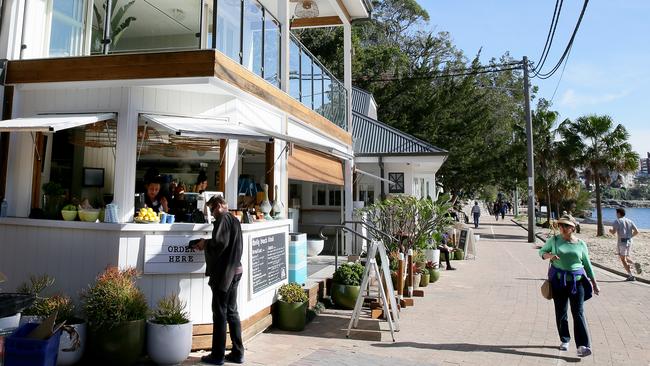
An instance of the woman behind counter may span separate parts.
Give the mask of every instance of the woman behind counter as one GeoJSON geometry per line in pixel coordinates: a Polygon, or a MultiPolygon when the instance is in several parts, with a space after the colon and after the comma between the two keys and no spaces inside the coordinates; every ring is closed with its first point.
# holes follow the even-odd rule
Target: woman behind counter
{"type": "Polygon", "coordinates": [[[145,200],[145,206],[151,208],[157,213],[161,211],[165,212],[169,212],[168,202],[166,197],[160,192],[161,184],[161,178],[156,176],[153,180],[145,184],[146,191],[145,200]]]}
{"type": "Polygon", "coordinates": [[[574,333],[578,357],[584,357],[592,354],[586,320],[584,313],[584,301],[591,299],[592,292],[599,295],[599,288],[594,275],[588,253],[588,249],[584,241],[576,238],[573,234],[576,226],[575,220],[571,216],[565,215],[558,220],[560,235],[552,236],[539,251],[539,255],[545,260],[549,259],[551,263],[549,270],[548,278],[552,285],[552,294],[555,308],[556,324],[561,342],[560,350],[565,351],[569,349],[570,336],[567,311],[569,303],[574,321],[574,333]]]}

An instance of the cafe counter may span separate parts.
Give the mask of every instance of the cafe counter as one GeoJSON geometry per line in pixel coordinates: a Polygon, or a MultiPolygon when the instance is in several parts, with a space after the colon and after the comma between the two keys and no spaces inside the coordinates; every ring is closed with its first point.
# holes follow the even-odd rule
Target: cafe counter
{"type": "MultiPolygon", "coordinates": [[[[203,253],[186,247],[189,240],[197,238],[210,238],[212,230],[212,224],[177,223],[173,224],[100,223],[12,218],[0,218],[0,233],[2,252],[0,256],[0,271],[9,275],[8,281],[3,284],[3,291],[12,291],[32,275],[47,274],[56,279],[54,288],[79,300],[81,291],[94,281],[95,277],[108,266],[117,266],[121,268],[134,267],[143,274],[138,283],[151,307],[162,297],[175,293],[185,301],[193,322],[197,324],[212,323],[211,302],[211,293],[205,272],[205,261],[203,253]]],[[[244,270],[238,291],[238,303],[241,319],[245,320],[270,307],[274,300],[276,289],[287,281],[288,265],[289,227],[292,220],[271,220],[242,225],[244,247],[242,261],[244,270]]]]}

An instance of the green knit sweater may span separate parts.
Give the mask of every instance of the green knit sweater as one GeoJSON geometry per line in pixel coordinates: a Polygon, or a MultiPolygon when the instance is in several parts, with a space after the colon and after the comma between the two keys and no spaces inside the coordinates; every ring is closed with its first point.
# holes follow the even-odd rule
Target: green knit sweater
{"type": "MultiPolygon", "coordinates": [[[[540,258],[546,253],[553,253],[559,256],[560,259],[552,262],[552,265],[557,268],[566,271],[571,271],[578,270],[583,267],[589,278],[594,279],[594,275],[589,256],[587,246],[583,240],[579,240],[575,243],[568,242],[563,239],[561,235],[557,235],[548,239],[544,245],[539,251],[540,258]]],[[[579,280],[580,276],[575,279],[579,280]]]]}

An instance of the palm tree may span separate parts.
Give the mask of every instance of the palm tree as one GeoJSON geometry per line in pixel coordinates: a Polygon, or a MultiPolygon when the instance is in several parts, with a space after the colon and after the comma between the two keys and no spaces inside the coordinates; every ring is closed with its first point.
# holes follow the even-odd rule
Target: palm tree
{"type": "Polygon", "coordinates": [[[574,169],[583,168],[587,174],[592,176],[596,191],[597,236],[605,235],[602,219],[601,192],[601,184],[606,183],[609,178],[609,171],[630,172],[638,168],[639,156],[633,151],[631,146],[628,142],[629,134],[623,125],[618,124],[614,127],[614,122],[610,116],[589,115],[580,117],[574,121],[566,120],[559,126],[558,130],[563,138],[561,149],[563,155],[573,163],[574,169]]]}

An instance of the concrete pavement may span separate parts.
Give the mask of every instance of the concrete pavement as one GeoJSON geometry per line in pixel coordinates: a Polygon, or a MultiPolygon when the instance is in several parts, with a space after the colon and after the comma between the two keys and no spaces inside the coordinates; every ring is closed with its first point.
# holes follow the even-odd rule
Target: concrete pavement
{"type": "MultiPolygon", "coordinates": [[[[594,355],[581,359],[576,357],[574,343],[568,352],[558,351],[559,340],[555,326],[552,302],[542,298],[539,288],[546,272],[547,262],[541,261],[531,243],[527,243],[525,231],[511,222],[507,215],[504,222],[485,215],[477,232],[481,235],[477,260],[456,261],[457,271],[443,271],[440,281],[427,287],[425,298],[415,298],[416,306],[403,309],[400,316],[401,331],[397,335],[397,342],[391,343],[387,323],[362,318],[359,331],[354,331],[350,340],[345,337],[350,311],[327,310],[308,325],[305,331],[298,333],[281,332],[273,329],[256,337],[247,344],[246,364],[253,365],[423,365],[558,365],[577,362],[590,365],[650,365],[650,286],[640,283],[624,282],[622,277],[597,269],[596,274],[602,293],[585,304],[594,355]]],[[[187,364],[196,363],[197,353],[187,364]]]]}

